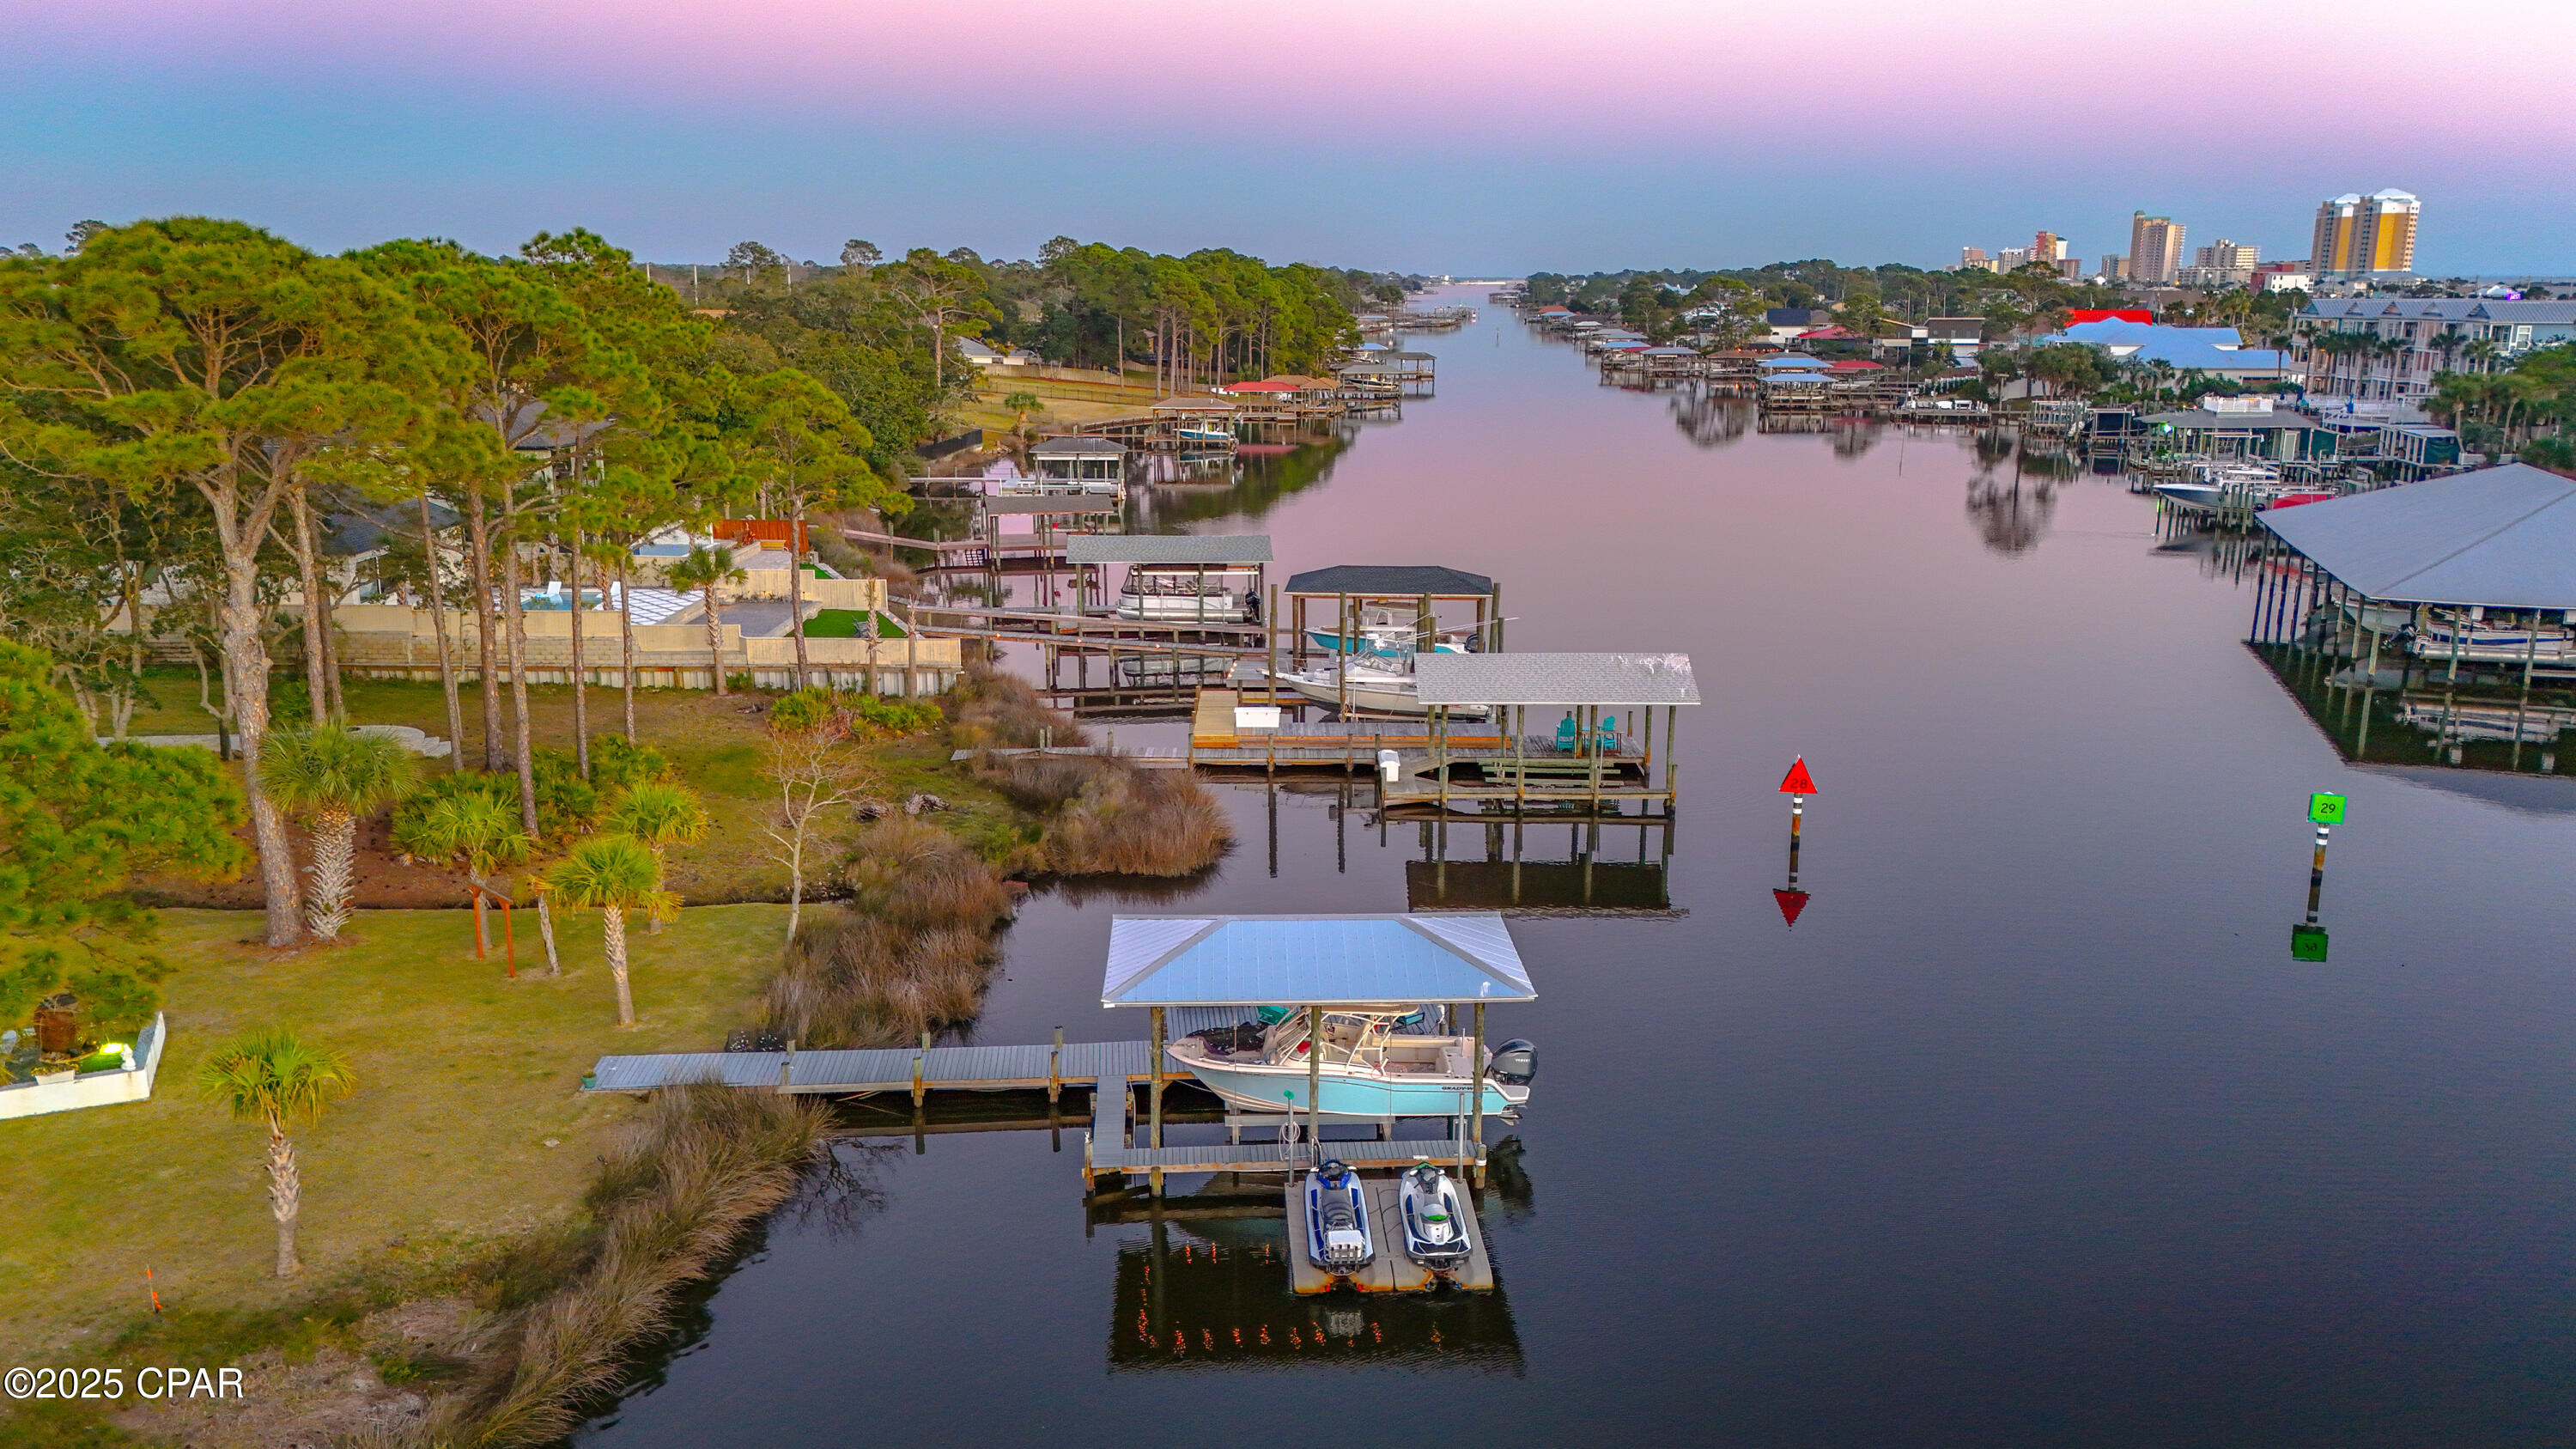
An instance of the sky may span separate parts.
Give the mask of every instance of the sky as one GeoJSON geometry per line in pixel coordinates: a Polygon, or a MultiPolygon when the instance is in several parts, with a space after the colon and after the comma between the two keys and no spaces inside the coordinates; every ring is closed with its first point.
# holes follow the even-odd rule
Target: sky
{"type": "Polygon", "coordinates": [[[848,238],[1020,258],[1057,234],[1173,252],[1222,245],[1270,258],[1475,276],[1625,268],[1722,267],[1822,256],[1853,264],[1955,265],[1963,243],[1995,251],[2051,229],[2089,260],[2126,250],[2132,211],[2174,215],[2194,247],[2222,237],[2302,258],[2319,201],[2396,186],[2424,200],[2418,269],[2447,274],[2576,273],[2576,108],[2563,103],[2576,4],[2527,0],[2040,3],[1435,0],[450,0],[405,6],[330,0],[0,0],[0,244],[56,247],[73,221],[185,213],[237,216],[323,250],[428,234],[504,251],[538,230],[583,225],[653,261],[713,261],[744,238],[828,263],[848,238]]]}

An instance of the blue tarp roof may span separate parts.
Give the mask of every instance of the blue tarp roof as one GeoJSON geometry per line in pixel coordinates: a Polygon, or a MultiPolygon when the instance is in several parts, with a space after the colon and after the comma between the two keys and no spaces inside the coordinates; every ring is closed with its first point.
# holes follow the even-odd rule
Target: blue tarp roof
{"type": "Polygon", "coordinates": [[[2340,580],[2372,599],[2416,603],[2550,609],[2576,608],[2576,480],[2515,463],[2295,507],[2266,510],[2256,516],[2266,528],[2340,580]]]}
{"type": "Polygon", "coordinates": [[[1427,916],[1114,916],[1103,986],[1103,1007],[1206,1005],[1340,1006],[1531,1000],[1536,995],[1503,919],[1496,912],[1427,916]]]}

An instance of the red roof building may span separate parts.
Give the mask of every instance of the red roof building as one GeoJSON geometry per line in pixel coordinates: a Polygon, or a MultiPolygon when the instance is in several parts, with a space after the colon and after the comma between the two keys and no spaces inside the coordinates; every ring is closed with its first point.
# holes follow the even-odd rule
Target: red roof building
{"type": "Polygon", "coordinates": [[[2072,309],[2067,314],[2067,325],[2071,326],[2107,320],[2116,320],[2144,324],[2153,324],[2153,313],[2147,309],[2072,309]]]}
{"type": "Polygon", "coordinates": [[[1798,333],[1797,338],[1801,341],[1828,341],[1859,340],[1859,334],[1838,325],[1834,325],[1798,333]]]}

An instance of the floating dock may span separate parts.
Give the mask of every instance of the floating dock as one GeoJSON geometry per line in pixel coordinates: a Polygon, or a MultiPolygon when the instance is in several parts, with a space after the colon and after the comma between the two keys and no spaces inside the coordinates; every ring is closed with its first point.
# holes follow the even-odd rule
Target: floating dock
{"type": "Polygon", "coordinates": [[[1404,1251],[1400,1214],[1400,1184],[1394,1176],[1361,1178],[1368,1196],[1370,1233],[1375,1251],[1371,1262],[1358,1271],[1339,1278],[1311,1261],[1301,1175],[1290,1177],[1285,1192],[1291,1287],[1299,1295],[1325,1294],[1344,1284],[1360,1293],[1402,1293],[1431,1291],[1444,1283],[1466,1291],[1489,1291],[1497,1285],[1481,1221],[1475,1212],[1465,1214],[1471,1250],[1468,1260],[1449,1275],[1440,1275],[1410,1258],[1404,1251]]]}

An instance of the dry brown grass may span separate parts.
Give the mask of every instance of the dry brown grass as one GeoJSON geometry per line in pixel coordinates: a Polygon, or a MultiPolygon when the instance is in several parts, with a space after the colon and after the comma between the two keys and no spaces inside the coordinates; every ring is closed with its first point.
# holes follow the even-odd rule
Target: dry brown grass
{"type": "Polygon", "coordinates": [[[570,1282],[509,1314],[495,1334],[500,1351],[472,1385],[438,1402],[406,1437],[411,1444],[477,1449],[512,1449],[558,1442],[621,1381],[629,1351],[669,1326],[673,1295],[716,1265],[741,1233],[795,1193],[802,1174],[820,1153],[826,1119],[820,1107],[802,1099],[699,1085],[661,1092],[638,1130],[610,1155],[588,1201],[597,1227],[575,1239],[557,1241],[540,1250],[547,1275],[572,1267],[570,1282]]]}
{"type": "Polygon", "coordinates": [[[1186,771],[1142,769],[1122,761],[1091,761],[1101,766],[1056,813],[1043,844],[1050,868],[1064,874],[1121,874],[1170,877],[1192,874],[1217,862],[1232,839],[1230,823],[1210,793],[1186,771]]]}
{"type": "Polygon", "coordinates": [[[763,1002],[766,1029],[807,1046],[840,1047],[888,1045],[971,1020],[979,1012],[995,955],[993,932],[1011,911],[1011,894],[999,872],[946,831],[914,819],[880,821],[862,837],[844,877],[852,905],[818,912],[789,951],[763,1002]]]}
{"type": "Polygon", "coordinates": [[[1058,746],[1089,744],[1089,737],[1072,718],[1048,708],[1031,685],[1013,676],[976,665],[961,676],[953,693],[952,737],[956,747],[968,749],[1036,747],[1044,739],[1058,746]]]}

